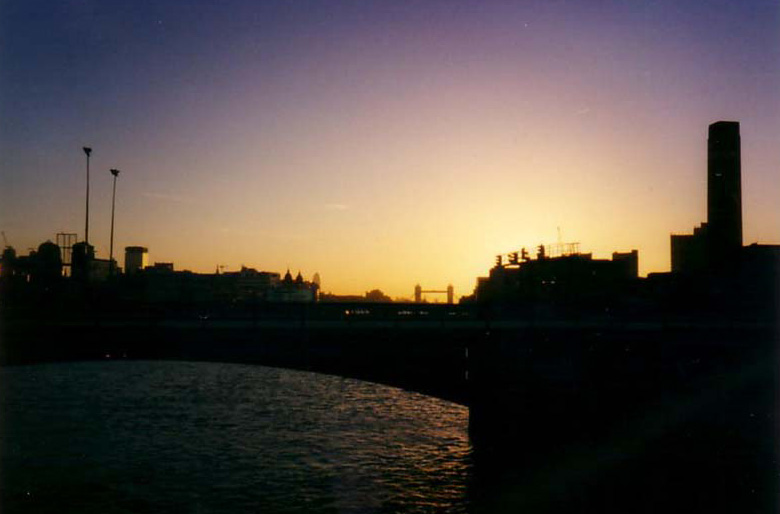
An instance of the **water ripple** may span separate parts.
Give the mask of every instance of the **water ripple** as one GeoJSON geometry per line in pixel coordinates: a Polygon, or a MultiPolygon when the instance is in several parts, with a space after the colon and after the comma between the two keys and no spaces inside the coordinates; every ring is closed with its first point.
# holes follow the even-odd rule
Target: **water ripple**
{"type": "Polygon", "coordinates": [[[409,392],[353,380],[263,367],[207,363],[159,362],[103,362],[1,368],[0,504],[3,512],[324,512],[352,513],[391,512],[463,512],[469,472],[467,426],[467,412],[463,407],[409,392]]]}

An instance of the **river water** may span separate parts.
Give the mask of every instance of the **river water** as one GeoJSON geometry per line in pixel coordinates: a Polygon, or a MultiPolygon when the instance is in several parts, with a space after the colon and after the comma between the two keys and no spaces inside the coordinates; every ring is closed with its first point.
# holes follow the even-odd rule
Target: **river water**
{"type": "Polygon", "coordinates": [[[283,512],[329,513],[462,512],[469,510],[467,496],[471,472],[467,408],[398,389],[349,379],[257,366],[217,363],[108,361],[0,368],[0,509],[5,514],[20,512],[140,513],[283,512]]]}

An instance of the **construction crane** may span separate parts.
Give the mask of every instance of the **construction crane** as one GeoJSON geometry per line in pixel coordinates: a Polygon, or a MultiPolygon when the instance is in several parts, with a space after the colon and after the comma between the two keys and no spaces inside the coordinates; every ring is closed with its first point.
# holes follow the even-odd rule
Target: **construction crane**
{"type": "Polygon", "coordinates": [[[0,232],[2,235],[4,246],[4,248],[9,248],[10,246],[8,243],[8,241],[6,235],[4,231],[0,231],[0,232]]]}

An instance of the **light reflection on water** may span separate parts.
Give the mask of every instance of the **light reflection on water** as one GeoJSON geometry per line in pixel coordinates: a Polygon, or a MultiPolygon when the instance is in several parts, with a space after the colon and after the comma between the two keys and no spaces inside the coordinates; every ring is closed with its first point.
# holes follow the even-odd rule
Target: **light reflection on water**
{"type": "Polygon", "coordinates": [[[467,408],[389,387],[347,379],[264,367],[229,364],[172,362],[99,362],[0,368],[2,437],[0,445],[1,512],[248,512],[466,512],[466,491],[470,473],[467,408]]]}

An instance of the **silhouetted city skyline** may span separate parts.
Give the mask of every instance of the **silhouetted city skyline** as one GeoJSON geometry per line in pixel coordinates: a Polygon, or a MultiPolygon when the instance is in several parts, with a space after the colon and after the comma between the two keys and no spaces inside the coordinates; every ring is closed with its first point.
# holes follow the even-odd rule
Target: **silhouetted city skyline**
{"type": "Polygon", "coordinates": [[[487,255],[558,240],[579,242],[597,258],[608,258],[614,250],[640,249],[639,275],[670,269],[668,232],[687,229],[705,218],[706,125],[720,119],[742,122],[744,242],[772,243],[780,231],[776,137],[780,130],[780,58],[777,54],[777,6],[756,0],[712,7],[711,2],[625,2],[607,7],[585,2],[495,2],[472,9],[437,0],[422,5],[382,1],[362,5],[336,0],[315,7],[295,1],[261,6],[242,0],[230,0],[222,6],[185,6],[163,0],[153,9],[110,2],[79,9],[63,5],[49,11],[21,4],[3,17],[2,82],[11,81],[0,96],[4,120],[0,143],[3,164],[0,227],[18,251],[25,252],[59,231],[84,235],[85,146],[90,148],[90,241],[100,259],[110,257],[111,169],[122,169],[117,190],[115,250],[134,245],[148,246],[155,259],[205,274],[219,265],[322,273],[331,291],[359,294],[376,287],[394,297],[411,295],[415,283],[438,289],[452,283],[459,295],[474,288],[473,277],[484,274],[487,255]]]}
{"type": "MultiPolygon", "coordinates": [[[[780,262],[780,245],[752,245],[746,250],[742,244],[742,194],[740,125],[735,121],[719,121],[709,125],[707,148],[707,220],[694,230],[692,235],[670,235],[672,273],[650,273],[647,283],[669,282],[664,288],[682,287],[691,294],[704,296],[690,300],[700,305],[711,285],[737,281],[728,290],[741,296],[765,289],[766,285],[756,284],[756,280],[771,283],[780,262]],[[682,285],[686,277],[700,277],[695,284],[682,285]]],[[[526,248],[497,257],[489,277],[477,278],[475,290],[461,294],[461,301],[491,302],[586,301],[593,307],[595,298],[600,298],[606,310],[636,294],[634,284],[639,282],[639,250],[613,251],[611,261],[594,259],[591,253],[580,253],[580,243],[553,245],[537,245],[534,259],[526,248]]],[[[123,273],[111,255],[108,260],[96,258],[94,246],[85,241],[73,244],[78,235],[70,234],[68,240],[73,247],[59,246],[49,241],[40,245],[37,253],[17,257],[15,250],[7,245],[2,258],[3,276],[35,282],[44,277],[47,282],[60,275],[82,282],[103,282],[123,273]],[[56,259],[51,255],[55,250],[61,255],[56,259]]],[[[283,279],[278,272],[261,271],[243,266],[236,272],[226,272],[224,266],[217,265],[214,276],[224,285],[228,278],[234,283],[218,295],[213,294],[214,280],[204,281],[191,272],[184,271],[188,284],[198,279],[204,286],[186,285],[189,297],[200,287],[199,301],[212,302],[220,298],[231,301],[316,302],[321,292],[320,274],[305,282],[300,270],[293,281],[289,266],[283,279]]],[[[145,301],[178,301],[184,294],[180,280],[169,279],[176,273],[173,262],[148,263],[148,247],[129,246],[125,248],[124,269],[126,275],[149,274],[145,301]]],[[[320,298],[324,301],[393,301],[382,290],[375,288],[364,296],[336,294],[329,290],[320,298]]],[[[424,289],[419,283],[414,286],[412,301],[420,303],[437,294],[446,294],[446,303],[455,303],[455,289],[450,283],[445,289],[424,289]]],[[[763,298],[773,303],[775,295],[767,291],[756,295],[759,304],[763,298]]],[[[118,170],[112,169],[115,199],[118,170]]],[[[113,253],[113,228],[114,210],[112,206],[111,244],[113,253]]],[[[86,208],[85,214],[88,227],[89,212],[86,208]]]]}

